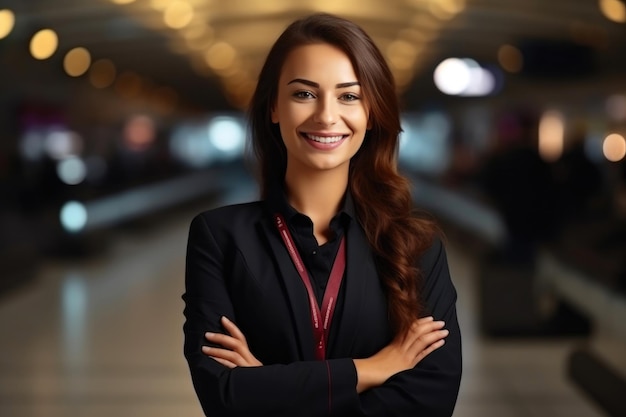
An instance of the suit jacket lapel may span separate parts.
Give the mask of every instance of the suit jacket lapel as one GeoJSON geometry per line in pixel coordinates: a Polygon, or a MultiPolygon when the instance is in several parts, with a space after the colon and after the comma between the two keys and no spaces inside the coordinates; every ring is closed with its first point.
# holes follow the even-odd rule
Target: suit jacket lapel
{"type": "Polygon", "coordinates": [[[354,219],[350,224],[347,236],[347,252],[346,273],[344,277],[345,295],[343,315],[334,317],[335,324],[339,326],[337,340],[331,341],[330,346],[332,354],[342,356],[350,353],[356,336],[359,330],[360,317],[366,297],[366,292],[371,280],[377,277],[374,263],[370,253],[370,249],[364,232],[354,219]]]}
{"type": "Polygon", "coordinates": [[[266,237],[280,273],[279,279],[282,281],[292,313],[291,317],[293,321],[294,333],[298,342],[300,356],[304,360],[314,360],[314,347],[313,326],[311,322],[310,309],[307,292],[305,287],[291,259],[277,230],[270,217],[269,219],[265,219],[260,222],[260,228],[266,237]]]}

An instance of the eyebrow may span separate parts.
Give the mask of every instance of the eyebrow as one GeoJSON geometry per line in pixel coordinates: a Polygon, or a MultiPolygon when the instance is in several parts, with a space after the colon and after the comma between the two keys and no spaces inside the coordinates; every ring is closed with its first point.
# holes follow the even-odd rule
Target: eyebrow
{"type": "MultiPolygon", "coordinates": [[[[297,78],[288,82],[287,85],[289,85],[295,83],[299,83],[307,85],[315,88],[319,88],[321,86],[317,83],[309,80],[297,78]]],[[[361,84],[357,81],[351,81],[353,82],[348,82],[336,84],[335,88],[341,89],[339,88],[345,88],[357,85],[358,87],[361,84]]]]}

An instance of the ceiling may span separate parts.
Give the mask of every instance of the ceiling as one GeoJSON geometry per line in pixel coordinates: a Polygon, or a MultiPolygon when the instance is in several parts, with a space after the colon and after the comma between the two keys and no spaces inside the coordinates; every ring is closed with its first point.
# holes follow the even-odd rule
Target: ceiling
{"type": "MultiPolygon", "coordinates": [[[[626,24],[611,21],[601,13],[600,5],[623,6],[622,0],[371,0],[350,1],[328,0],[0,0],[0,9],[8,8],[16,14],[15,28],[9,36],[0,40],[0,54],[15,56],[17,48],[26,48],[31,36],[40,28],[50,28],[58,32],[59,44],[55,65],[60,65],[63,54],[75,47],[86,47],[93,61],[108,59],[114,64],[118,74],[132,72],[144,80],[144,86],[165,87],[175,92],[178,102],[201,108],[242,107],[249,96],[262,61],[270,46],[287,24],[296,18],[315,11],[335,13],[356,21],[371,34],[390,62],[407,103],[414,104],[420,99],[437,94],[432,84],[432,72],[437,63],[450,56],[470,57],[481,63],[497,65],[499,47],[505,44],[516,45],[531,64],[519,74],[510,76],[512,83],[544,78],[556,82],[563,78],[553,67],[569,68],[568,75],[584,78],[600,78],[626,73],[626,24]],[[171,24],[180,28],[167,27],[165,13],[171,24]]],[[[62,78],[62,71],[52,72],[62,78]]]]}

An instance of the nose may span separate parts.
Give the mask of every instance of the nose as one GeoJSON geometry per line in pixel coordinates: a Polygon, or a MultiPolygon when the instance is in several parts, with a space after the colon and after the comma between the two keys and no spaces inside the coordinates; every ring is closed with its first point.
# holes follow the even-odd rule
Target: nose
{"type": "Polygon", "coordinates": [[[315,122],[323,126],[329,126],[333,125],[337,122],[338,116],[338,110],[336,101],[334,97],[325,97],[319,99],[315,110],[314,119],[315,122]]]}

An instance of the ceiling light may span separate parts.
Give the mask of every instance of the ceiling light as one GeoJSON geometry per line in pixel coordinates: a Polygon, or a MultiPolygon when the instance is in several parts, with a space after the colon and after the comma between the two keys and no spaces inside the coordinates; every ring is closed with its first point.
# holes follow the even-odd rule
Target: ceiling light
{"type": "Polygon", "coordinates": [[[208,50],[205,56],[207,64],[215,71],[222,71],[228,69],[232,65],[234,61],[236,56],[236,52],[234,48],[229,44],[225,42],[217,42],[208,50]]]}
{"type": "Polygon", "coordinates": [[[0,10],[0,39],[4,38],[10,34],[14,27],[15,21],[15,16],[12,11],[7,9],[2,9],[4,10],[0,10]]]}
{"type": "Polygon", "coordinates": [[[604,155],[609,161],[613,162],[617,162],[622,160],[626,155],[626,139],[620,134],[615,133],[607,136],[603,143],[603,151],[604,155]]]}
{"type": "Polygon", "coordinates": [[[610,20],[618,23],[622,23],[626,22],[626,5],[618,0],[599,0],[599,6],[601,11],[606,18],[610,20]]]}
{"type": "Polygon", "coordinates": [[[180,29],[188,25],[192,21],[194,13],[193,8],[188,2],[179,0],[169,4],[164,11],[164,23],[171,28],[176,29],[180,29]]]}
{"type": "Polygon", "coordinates": [[[115,80],[116,73],[116,69],[114,64],[110,60],[106,59],[100,59],[102,60],[95,61],[91,67],[89,76],[91,84],[95,87],[100,89],[105,88],[113,84],[115,80]]]}
{"type": "Polygon", "coordinates": [[[64,62],[64,68],[67,74],[73,77],[77,77],[82,75],[88,70],[91,63],[91,57],[89,52],[86,48],[78,47],[71,50],[65,55],[64,62]]]}
{"type": "Polygon", "coordinates": [[[43,29],[35,34],[31,39],[30,48],[30,52],[35,59],[42,60],[49,58],[54,54],[58,46],[58,38],[55,32],[50,29],[43,29]]]}
{"type": "Polygon", "coordinates": [[[548,110],[543,114],[539,123],[539,137],[538,150],[541,157],[545,160],[551,162],[558,160],[561,156],[563,152],[564,141],[565,123],[563,114],[561,112],[554,110],[548,110]]]}
{"type": "Polygon", "coordinates": [[[501,67],[505,70],[511,73],[517,73],[521,71],[523,67],[523,56],[520,50],[514,46],[510,45],[502,45],[498,50],[498,61],[501,67]]]}

